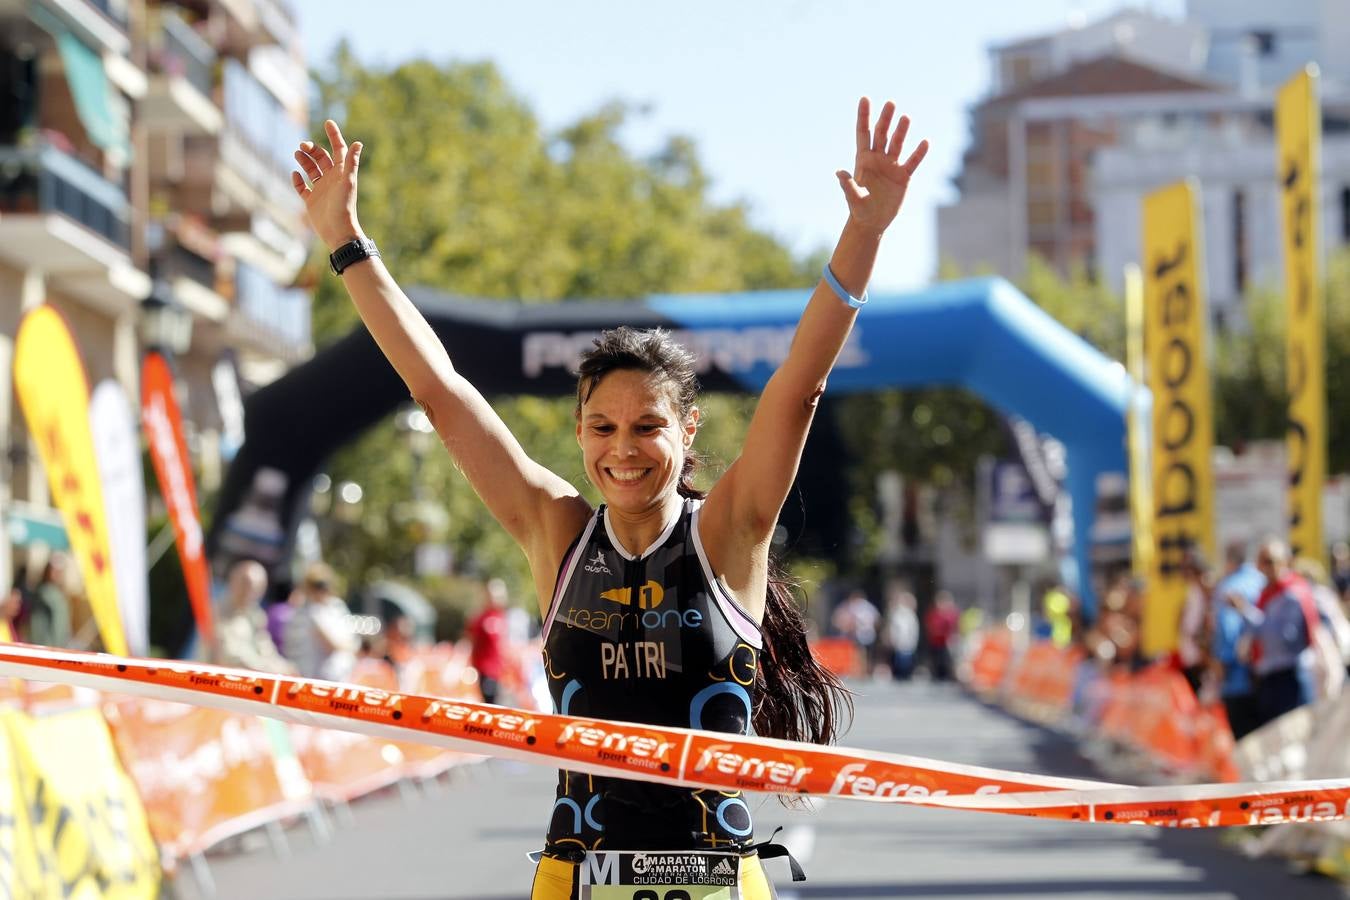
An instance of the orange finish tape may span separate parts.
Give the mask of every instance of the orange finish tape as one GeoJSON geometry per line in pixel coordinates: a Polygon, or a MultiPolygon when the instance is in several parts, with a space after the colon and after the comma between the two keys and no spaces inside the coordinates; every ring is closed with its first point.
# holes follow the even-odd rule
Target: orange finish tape
{"type": "Polygon", "coordinates": [[[391,692],[383,689],[164,660],[144,660],[19,645],[0,645],[0,675],[56,682],[271,717],[300,724],[343,729],[389,739],[418,741],[465,752],[491,755],[587,773],[698,788],[795,793],[1057,819],[1180,827],[1206,827],[1343,819],[1350,813],[1350,778],[1318,781],[1143,787],[1026,774],[885,753],[631,723],[561,716],[458,700],[391,692]]]}

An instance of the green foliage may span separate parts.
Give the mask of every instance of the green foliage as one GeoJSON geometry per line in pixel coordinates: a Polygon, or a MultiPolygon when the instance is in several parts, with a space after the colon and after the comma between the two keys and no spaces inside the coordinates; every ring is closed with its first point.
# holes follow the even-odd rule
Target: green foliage
{"type": "MultiPolygon", "coordinates": [[[[846,445],[855,460],[850,479],[855,493],[850,505],[851,515],[867,539],[854,564],[865,565],[874,558],[879,542],[873,498],[877,476],[885,470],[896,470],[906,479],[956,491],[958,515],[969,516],[973,506],[967,494],[973,485],[977,461],[983,455],[1004,456],[1010,452],[1001,414],[975,395],[956,386],[904,390],[891,390],[845,398],[841,403],[841,429],[846,445]]],[[[1122,359],[1124,348],[1123,302],[1080,270],[1065,279],[1043,260],[1033,256],[1018,288],[1051,316],[1109,356],[1122,359]]],[[[964,274],[947,262],[938,273],[944,279],[991,274],[984,271],[964,274]]]]}
{"type": "Polygon", "coordinates": [[[1027,271],[1018,282],[1019,289],[1029,298],[1067,328],[1084,339],[1104,354],[1119,361],[1125,359],[1125,316],[1123,298],[1112,293],[1105,284],[1095,281],[1081,267],[1075,268],[1066,279],[1039,256],[1033,255],[1028,260],[1027,271]]]}
{"type": "MultiPolygon", "coordinates": [[[[1213,334],[1212,369],[1216,443],[1237,449],[1254,440],[1283,439],[1286,427],[1288,397],[1285,385],[1285,310],[1282,285],[1266,285],[1253,290],[1245,300],[1243,319],[1213,334]]],[[[1124,359],[1123,301],[1079,272],[1066,279],[1041,259],[1033,257],[1019,286],[1027,296],[1076,333],[1113,358],[1124,359]]],[[[1325,354],[1328,410],[1333,412],[1350,403],[1350,248],[1341,247],[1329,254],[1324,278],[1325,354]]],[[[1328,472],[1350,471],[1350,419],[1328,413],[1328,472]]],[[[945,277],[960,277],[960,273],[949,265],[942,270],[945,277]]]]}
{"type": "MultiPolygon", "coordinates": [[[[327,115],[340,121],[347,139],[363,141],[360,219],[403,285],[425,284],[460,295],[544,302],[565,298],[621,299],[656,293],[745,290],[813,285],[819,261],[799,261],[774,237],[751,228],[743,205],[716,206],[708,197],[709,180],[689,139],[673,136],[652,158],[637,158],[620,145],[618,134],[635,110],[622,104],[609,104],[554,134],[548,134],[492,64],[410,62],[389,70],[363,66],[341,46],[324,72],[316,75],[315,135],[327,115]]],[[[405,438],[389,420],[334,455],[328,470],[334,482],[355,480],[365,491],[361,527],[335,530],[328,543],[333,562],[358,582],[376,574],[411,573],[415,540],[390,512],[412,495],[413,464],[405,438]]],[[[419,481],[450,513],[448,540],[460,572],[502,575],[518,597],[534,594],[522,553],[488,513],[446,454],[434,449],[424,460],[419,481]]],[[[526,397],[496,400],[495,407],[530,455],[597,500],[584,481],[570,401],[526,397]]],[[[698,445],[714,473],[729,464],[742,439],[753,399],[709,396],[703,399],[704,422],[698,445]]],[[[314,333],[321,344],[343,336],[360,323],[338,281],[320,277],[314,299],[314,333]]],[[[451,605],[467,601],[451,590],[451,605]]],[[[316,270],[324,260],[316,248],[316,270]]]]}
{"type": "MultiPolygon", "coordinates": [[[[1216,442],[1236,447],[1255,439],[1283,439],[1287,422],[1288,395],[1285,384],[1286,322],[1282,290],[1268,285],[1253,292],[1246,300],[1246,323],[1218,336],[1215,341],[1214,391],[1216,442]]],[[[1335,414],[1350,402],[1350,249],[1342,247],[1329,255],[1324,278],[1325,365],[1328,415],[1328,471],[1332,473],[1350,471],[1350,419],[1335,414]]]]}

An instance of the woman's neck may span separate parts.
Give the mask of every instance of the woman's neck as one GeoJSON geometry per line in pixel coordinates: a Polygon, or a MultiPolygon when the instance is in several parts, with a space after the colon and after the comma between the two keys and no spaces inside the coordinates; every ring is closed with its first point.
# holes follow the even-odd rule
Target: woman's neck
{"type": "Polygon", "coordinates": [[[674,492],[657,503],[641,511],[623,511],[607,505],[606,514],[612,537],[622,545],[621,549],[633,558],[641,555],[659,538],[678,513],[683,503],[683,498],[674,492]]]}

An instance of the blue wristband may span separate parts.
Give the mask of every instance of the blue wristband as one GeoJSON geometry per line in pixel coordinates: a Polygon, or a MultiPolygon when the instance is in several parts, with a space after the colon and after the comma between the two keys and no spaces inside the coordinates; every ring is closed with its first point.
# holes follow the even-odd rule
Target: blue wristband
{"type": "Polygon", "coordinates": [[[861,297],[855,297],[848,293],[833,274],[827,261],[822,270],[822,277],[839,299],[853,309],[860,309],[867,301],[867,292],[865,288],[861,297]]]}

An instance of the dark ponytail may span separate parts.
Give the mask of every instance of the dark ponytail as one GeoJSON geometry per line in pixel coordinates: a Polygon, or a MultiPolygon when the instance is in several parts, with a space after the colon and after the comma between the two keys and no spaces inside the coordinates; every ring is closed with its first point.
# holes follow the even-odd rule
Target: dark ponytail
{"type": "MultiPolygon", "coordinates": [[[[787,574],[771,550],[769,557],[767,596],[761,631],[764,642],[756,673],[756,705],[752,717],[753,729],[760,736],[824,744],[834,742],[846,729],[854,713],[851,694],[836,675],[816,662],[807,642],[807,624],[793,594],[797,585],[787,574]]],[[[602,333],[594,348],[583,355],[579,369],[576,412],[579,417],[581,407],[604,375],[616,370],[627,369],[662,374],[672,385],[676,407],[684,415],[694,406],[698,393],[693,354],[675,342],[663,329],[640,331],[625,326],[602,333]]],[[[691,451],[685,457],[677,491],[684,498],[703,499],[707,493],[695,487],[692,481],[700,459],[691,451]]]]}

